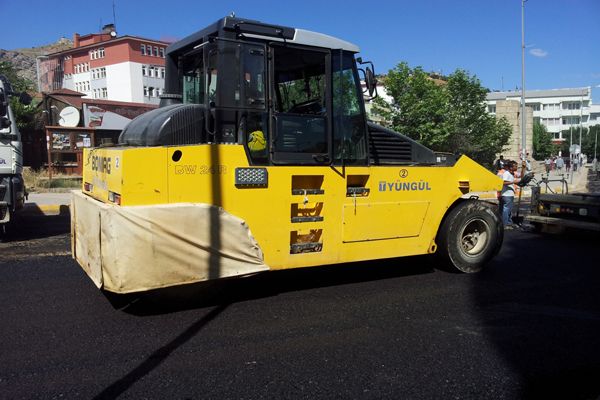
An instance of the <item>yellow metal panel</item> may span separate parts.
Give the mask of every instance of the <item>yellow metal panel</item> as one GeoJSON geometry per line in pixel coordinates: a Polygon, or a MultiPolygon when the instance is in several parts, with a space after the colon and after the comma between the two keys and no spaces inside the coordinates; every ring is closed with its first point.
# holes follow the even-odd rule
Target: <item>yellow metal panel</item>
{"type": "MultiPolygon", "coordinates": [[[[111,173],[101,167],[93,169],[89,161],[84,168],[84,181],[95,185],[92,195],[103,202],[108,202],[108,190],[121,194],[122,205],[142,205],[172,203],[204,203],[221,207],[227,212],[244,220],[264,253],[265,263],[273,269],[281,269],[430,253],[441,220],[449,207],[463,196],[468,181],[470,191],[500,190],[502,180],[465,156],[454,166],[364,166],[360,167],[312,166],[265,166],[269,183],[264,187],[235,186],[235,169],[249,166],[243,146],[234,144],[222,145],[203,144],[182,146],[97,149],[86,153],[86,160],[93,156],[110,158],[111,173]],[[322,216],[324,221],[292,222],[292,216],[322,216]],[[298,251],[299,245],[312,242],[319,244],[313,249],[298,251]],[[347,192],[357,188],[367,188],[354,195],[347,192]],[[293,194],[293,189],[307,189],[306,193],[293,194]]],[[[218,221],[197,221],[215,230],[221,229],[218,221]]]]}
{"type": "Polygon", "coordinates": [[[151,148],[143,148],[127,149],[123,151],[122,158],[119,162],[122,173],[122,180],[115,190],[120,190],[122,200],[121,205],[139,205],[162,204],[168,202],[168,183],[167,172],[165,167],[167,160],[167,148],[163,147],[153,147],[151,148]]]}
{"type": "Polygon", "coordinates": [[[415,236],[419,235],[429,206],[429,202],[411,201],[413,202],[393,202],[387,203],[349,204],[344,204],[343,223],[343,242],[367,241],[372,240],[390,239],[415,236]]]}
{"type": "Polygon", "coordinates": [[[123,148],[122,147],[110,148],[84,149],[84,156],[83,181],[93,185],[92,191],[84,192],[103,202],[109,202],[109,192],[121,194],[121,205],[142,205],[166,203],[168,197],[167,188],[166,159],[166,148],[162,147],[123,148]]]}

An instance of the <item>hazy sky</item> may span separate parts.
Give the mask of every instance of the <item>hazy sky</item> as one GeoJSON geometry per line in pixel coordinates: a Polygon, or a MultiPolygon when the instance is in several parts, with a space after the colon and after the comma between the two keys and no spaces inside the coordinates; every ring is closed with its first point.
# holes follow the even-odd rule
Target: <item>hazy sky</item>
{"type": "MultiPolygon", "coordinates": [[[[249,18],[271,23],[317,31],[342,38],[358,45],[362,49],[361,56],[375,63],[377,73],[384,73],[401,61],[406,61],[411,66],[421,66],[426,70],[447,74],[460,67],[477,76],[485,87],[494,90],[513,90],[521,85],[521,0],[401,0],[287,1],[252,0],[248,1],[114,0],[118,34],[160,39],[182,38],[233,12],[239,17],[249,18]]],[[[525,3],[526,57],[526,89],[543,89],[594,86],[594,104],[600,104],[600,0],[530,0],[525,3]]],[[[71,39],[75,31],[81,34],[97,32],[101,24],[113,23],[113,0],[78,1],[0,0],[3,33],[0,37],[0,48],[9,50],[51,43],[64,36],[71,39]]]]}

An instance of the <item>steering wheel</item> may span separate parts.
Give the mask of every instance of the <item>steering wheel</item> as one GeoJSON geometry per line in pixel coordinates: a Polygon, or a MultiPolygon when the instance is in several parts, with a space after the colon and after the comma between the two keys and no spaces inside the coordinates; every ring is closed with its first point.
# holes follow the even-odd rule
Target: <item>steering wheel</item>
{"type": "Polygon", "coordinates": [[[298,103],[291,107],[288,111],[289,113],[310,114],[320,114],[322,111],[322,107],[318,99],[312,99],[304,102],[298,103]]]}

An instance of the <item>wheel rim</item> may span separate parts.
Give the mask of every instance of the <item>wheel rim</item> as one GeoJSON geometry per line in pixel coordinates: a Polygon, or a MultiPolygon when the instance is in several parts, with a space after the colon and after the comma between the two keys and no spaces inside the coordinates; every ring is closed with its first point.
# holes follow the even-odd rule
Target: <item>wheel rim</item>
{"type": "Polygon", "coordinates": [[[460,238],[460,246],[464,254],[472,257],[477,255],[484,251],[487,247],[491,233],[490,227],[486,221],[478,218],[474,218],[464,223],[460,238]]]}

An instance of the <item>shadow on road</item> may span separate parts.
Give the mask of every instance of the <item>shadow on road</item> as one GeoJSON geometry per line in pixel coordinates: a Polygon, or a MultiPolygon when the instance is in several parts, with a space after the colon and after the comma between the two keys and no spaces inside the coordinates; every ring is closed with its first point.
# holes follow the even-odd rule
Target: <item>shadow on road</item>
{"type": "Polygon", "coordinates": [[[600,271],[598,267],[598,234],[572,233],[568,235],[540,235],[517,232],[510,232],[514,239],[506,243],[499,256],[493,263],[500,266],[487,269],[476,277],[472,290],[473,298],[484,334],[490,339],[497,351],[521,377],[522,398],[541,399],[596,399],[600,393],[600,348],[599,344],[600,324],[600,271]]]}
{"type": "Polygon", "coordinates": [[[68,207],[64,206],[66,210],[64,213],[62,207],[60,214],[54,215],[33,214],[25,215],[18,215],[14,222],[10,226],[7,233],[2,239],[3,242],[21,241],[31,239],[39,239],[69,233],[70,231],[70,215],[68,211],[68,207]]]}
{"type": "Polygon", "coordinates": [[[331,266],[267,272],[243,278],[232,278],[168,288],[136,294],[117,295],[107,292],[103,292],[113,307],[137,316],[144,316],[171,313],[186,310],[213,307],[206,315],[190,326],[169,343],[155,351],[138,366],[124,376],[113,383],[94,398],[99,399],[116,398],[156,368],[176,350],[196,335],[206,326],[221,314],[233,303],[259,298],[275,296],[280,293],[305,290],[335,285],[339,285],[429,273],[433,272],[431,257],[409,257],[408,258],[373,261],[331,266]]]}
{"type": "Polygon", "coordinates": [[[168,343],[155,351],[151,354],[138,366],[124,376],[113,383],[96,396],[93,399],[115,399],[126,391],[133,385],[156,368],[171,355],[174,351],[187,342],[196,335],[207,325],[224,311],[228,306],[226,303],[216,307],[209,312],[168,343]]]}
{"type": "Polygon", "coordinates": [[[429,273],[433,272],[434,263],[430,257],[421,256],[352,263],[328,266],[266,272],[242,278],[231,278],[172,287],[142,293],[119,295],[107,292],[103,292],[114,308],[138,316],[163,314],[218,305],[227,304],[254,299],[275,296],[281,293],[384,279],[429,273]]]}

